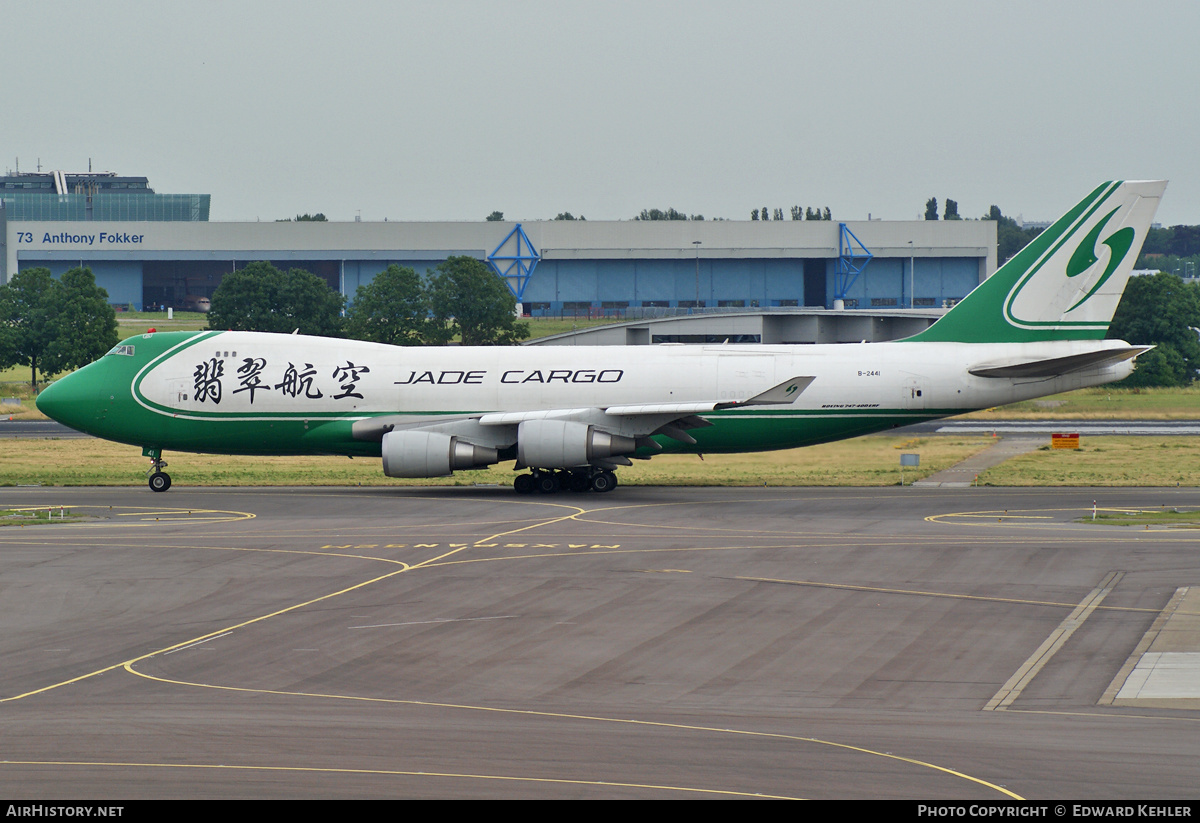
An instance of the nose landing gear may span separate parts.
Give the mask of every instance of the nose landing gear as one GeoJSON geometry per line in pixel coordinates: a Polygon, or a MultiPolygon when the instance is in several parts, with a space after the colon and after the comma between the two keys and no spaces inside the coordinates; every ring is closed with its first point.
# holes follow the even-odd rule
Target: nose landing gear
{"type": "Polygon", "coordinates": [[[172,481],[170,475],[161,470],[168,465],[162,458],[161,449],[144,449],[142,454],[151,458],[151,464],[146,473],[149,488],[154,492],[165,492],[171,487],[172,481]]]}

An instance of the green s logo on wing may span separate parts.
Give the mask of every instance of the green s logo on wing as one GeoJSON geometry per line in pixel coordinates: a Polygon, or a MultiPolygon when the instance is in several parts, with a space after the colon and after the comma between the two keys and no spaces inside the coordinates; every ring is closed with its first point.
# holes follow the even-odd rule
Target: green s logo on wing
{"type": "MultiPolygon", "coordinates": [[[[1104,273],[1084,296],[1066,311],[1070,312],[1085,302],[1100,289],[1124,259],[1133,243],[1135,233],[1132,228],[1127,227],[1115,232],[1102,242],[1110,248],[1110,260],[1104,273]]],[[[1118,209],[1114,209],[1107,215],[1090,231],[1070,258],[1066,268],[1066,276],[1075,277],[1089,270],[1098,260],[1095,252],[1096,244],[1105,225],[1118,209]]]]}

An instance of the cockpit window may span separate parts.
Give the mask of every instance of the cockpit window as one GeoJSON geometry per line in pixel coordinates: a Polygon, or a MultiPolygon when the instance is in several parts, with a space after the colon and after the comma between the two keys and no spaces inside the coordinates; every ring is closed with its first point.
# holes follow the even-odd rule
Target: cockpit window
{"type": "Polygon", "coordinates": [[[111,355],[117,355],[134,356],[135,348],[133,345],[117,345],[106,354],[111,355]]]}

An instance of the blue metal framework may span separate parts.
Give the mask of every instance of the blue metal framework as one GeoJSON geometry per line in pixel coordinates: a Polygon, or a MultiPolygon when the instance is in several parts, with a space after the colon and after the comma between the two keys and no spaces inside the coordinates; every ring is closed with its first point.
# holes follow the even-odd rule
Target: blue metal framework
{"type": "Polygon", "coordinates": [[[834,285],[835,299],[845,299],[847,294],[854,284],[859,276],[873,257],[872,253],[868,250],[848,228],[845,223],[839,223],[839,259],[836,271],[834,285]]]}
{"type": "Polygon", "coordinates": [[[499,276],[503,278],[518,301],[522,301],[525,288],[537,265],[540,260],[540,256],[529,240],[519,222],[487,258],[487,262],[499,276]]]}

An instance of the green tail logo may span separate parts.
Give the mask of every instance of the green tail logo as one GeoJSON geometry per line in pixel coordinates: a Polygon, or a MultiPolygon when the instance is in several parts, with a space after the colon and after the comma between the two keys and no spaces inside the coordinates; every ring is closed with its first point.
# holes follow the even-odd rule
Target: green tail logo
{"type": "Polygon", "coordinates": [[[1114,181],[1102,184],[1021,250],[930,328],[908,339],[923,342],[1019,343],[1056,340],[1096,340],[1104,338],[1166,184],[1165,181],[1114,181]],[[1104,250],[1097,253],[1100,243],[1108,247],[1108,258],[1101,272],[1100,263],[1104,250]]]}
{"type": "MultiPolygon", "coordinates": [[[[1126,227],[1115,232],[1102,242],[1110,248],[1110,261],[1105,271],[1085,296],[1071,306],[1067,311],[1072,311],[1092,297],[1109,278],[1121,263],[1132,245],[1135,235],[1133,228],[1126,227]]],[[[1071,278],[1076,277],[1090,269],[1098,260],[1095,250],[1098,238],[1108,221],[1118,209],[1112,209],[1085,238],[1071,257],[1066,269],[1066,277],[1071,278]]]]}

